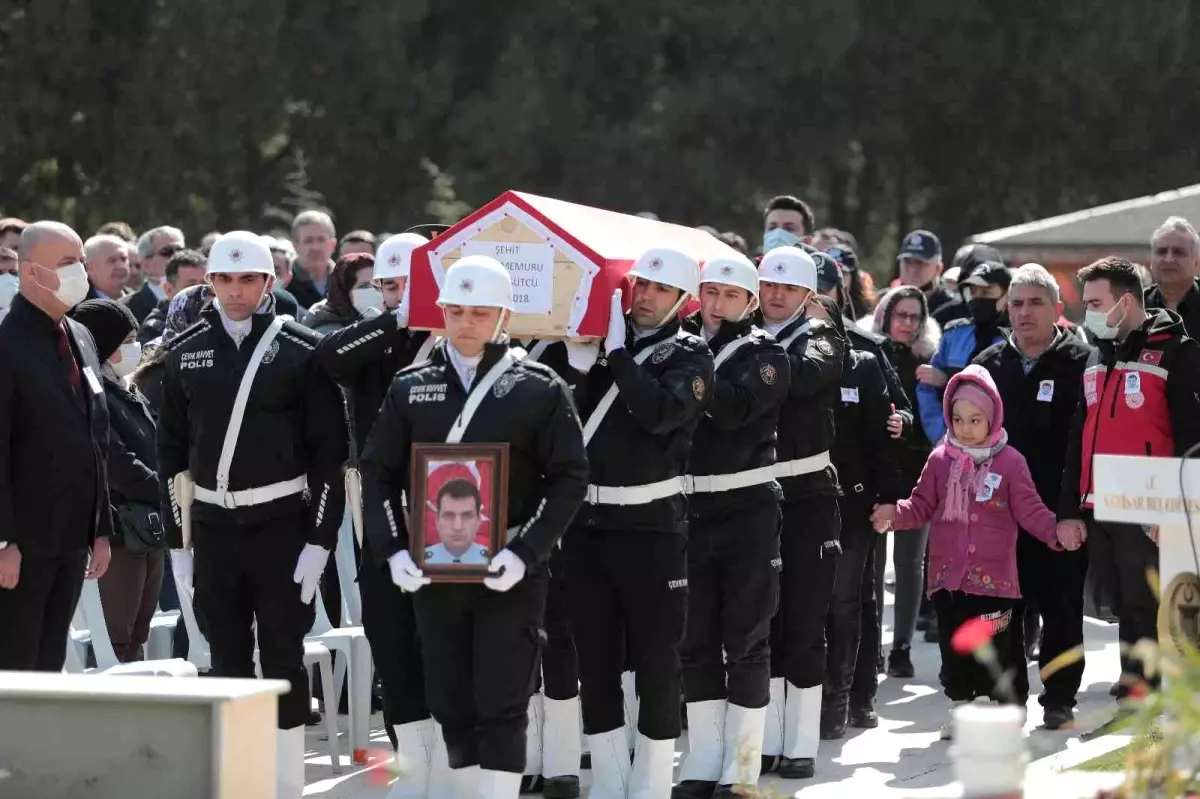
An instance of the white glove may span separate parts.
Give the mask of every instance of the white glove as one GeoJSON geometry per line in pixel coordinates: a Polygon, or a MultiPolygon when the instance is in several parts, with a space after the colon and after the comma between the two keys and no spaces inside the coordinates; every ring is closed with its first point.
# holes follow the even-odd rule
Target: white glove
{"type": "Polygon", "coordinates": [[[176,584],[177,591],[190,597],[193,592],[194,570],[194,561],[193,554],[190,550],[182,549],[172,549],[170,553],[172,570],[176,584]]]}
{"type": "Polygon", "coordinates": [[[413,592],[430,583],[430,579],[423,576],[422,572],[416,565],[407,550],[402,550],[389,557],[388,562],[393,583],[403,591],[408,592],[413,592]]]}
{"type": "Polygon", "coordinates": [[[622,306],[622,289],[616,289],[611,299],[608,331],[605,341],[605,353],[610,354],[625,347],[626,341],[626,322],[622,306]]]}
{"type": "Polygon", "coordinates": [[[499,573],[498,577],[488,577],[483,580],[484,585],[490,589],[500,592],[507,592],[525,577],[526,567],[521,558],[508,549],[502,549],[489,563],[488,569],[489,573],[499,573]]]}
{"type": "Polygon", "coordinates": [[[306,604],[311,604],[315,595],[320,579],[324,571],[330,552],[317,544],[308,543],[300,554],[293,576],[293,581],[301,586],[300,599],[306,604]]]}
{"type": "Polygon", "coordinates": [[[566,349],[570,366],[580,372],[587,373],[597,360],[599,353],[599,342],[584,342],[566,341],[566,349]]]}
{"type": "Polygon", "coordinates": [[[409,322],[410,310],[409,294],[406,287],[401,300],[397,308],[393,312],[397,319],[397,326],[403,328],[407,327],[409,322]]]}

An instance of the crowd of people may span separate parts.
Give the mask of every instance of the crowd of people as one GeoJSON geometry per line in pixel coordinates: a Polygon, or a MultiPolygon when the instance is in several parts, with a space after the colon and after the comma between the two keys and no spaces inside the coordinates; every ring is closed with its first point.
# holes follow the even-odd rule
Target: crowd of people
{"type": "MultiPolygon", "coordinates": [[[[1144,575],[1157,564],[1157,528],[1097,521],[1092,514],[1093,455],[1180,456],[1200,440],[1200,234],[1174,216],[1150,236],[1149,268],[1110,256],[1081,269],[1083,323],[1067,321],[1057,280],[1039,264],[1009,265],[988,245],[965,244],[947,264],[937,235],[916,229],[901,241],[894,284],[878,288],[860,265],[851,233],[815,226],[813,211],[797,197],[778,196],[764,208],[761,253],[752,258],[742,237],[709,229],[732,249],[702,264],[665,244],[642,253],[612,297],[603,340],[541,341],[509,337],[512,287],[506,268],[485,255],[462,256],[446,272],[439,291],[444,333],[409,329],[411,252],[447,226],[419,225],[400,235],[337,234],[327,213],[301,212],[287,239],[241,231],[209,234],[192,250],[179,228],[106,224],[85,240],[61,222],[0,222],[0,669],[60,671],[83,580],[98,579],[107,630],[120,660],[140,659],[155,611],[178,607],[178,591],[191,593],[217,676],[272,676],[292,683],[278,707],[280,796],[301,795],[305,725],[313,721],[302,649],[319,600],[338,618],[341,592],[330,559],[349,502],[362,516],[359,586],[387,727],[401,767],[389,797],[580,796],[580,768],[590,768],[593,799],[712,799],[776,771],[784,780],[814,778],[819,744],[877,724],[877,677],[914,678],[911,646],[918,631],[941,647],[940,681],[951,707],[980,698],[1026,703],[1029,663],[1071,662],[1045,676],[1040,701],[1045,728],[1070,726],[1081,681],[1084,605],[1093,600],[1117,617],[1123,654],[1117,698],[1152,682],[1133,645],[1156,636],[1157,599],[1144,575]],[[415,444],[507,443],[507,511],[498,552],[475,547],[488,576],[477,583],[431,581],[413,551],[407,503],[415,444]],[[972,617],[987,619],[1012,686],[996,685],[983,667],[949,647],[952,632],[972,617]],[[881,647],[888,534],[893,540],[895,615],[890,651],[881,647]],[[688,749],[673,785],[673,753],[686,722],[688,749]]],[[[453,495],[478,516],[479,490],[453,495]]]]}

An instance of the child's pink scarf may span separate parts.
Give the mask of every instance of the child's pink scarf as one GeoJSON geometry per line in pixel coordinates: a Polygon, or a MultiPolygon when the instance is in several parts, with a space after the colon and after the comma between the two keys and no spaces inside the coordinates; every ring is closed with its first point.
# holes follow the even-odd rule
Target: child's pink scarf
{"type": "Polygon", "coordinates": [[[945,450],[953,462],[947,483],[945,507],[942,519],[946,521],[966,521],[972,492],[977,495],[983,491],[985,479],[994,458],[1006,445],[1008,437],[1005,430],[1000,429],[998,434],[991,436],[983,446],[969,447],[956,440],[950,433],[946,433],[945,450]]]}

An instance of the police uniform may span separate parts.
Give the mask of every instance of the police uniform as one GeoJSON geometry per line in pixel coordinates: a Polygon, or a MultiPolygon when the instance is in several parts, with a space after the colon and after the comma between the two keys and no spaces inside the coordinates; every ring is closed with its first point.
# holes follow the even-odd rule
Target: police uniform
{"type": "MultiPolygon", "coordinates": [[[[547,799],[572,799],[580,795],[579,776],[581,765],[582,744],[579,733],[581,721],[578,660],[567,617],[565,565],[561,547],[554,547],[549,558],[549,583],[543,624],[546,640],[542,655],[541,688],[530,700],[525,778],[523,792],[535,792],[540,789],[547,799]]],[[[560,341],[522,339],[512,341],[512,346],[522,348],[528,360],[546,364],[574,392],[585,375],[574,366],[567,344],[560,341]]]]}
{"type": "MultiPolygon", "coordinates": [[[[773,332],[786,351],[791,371],[789,394],[779,415],[776,473],[783,490],[781,544],[782,565],[780,607],[772,624],[771,647],[772,674],[771,705],[764,732],[764,762],[778,755],[780,774],[787,778],[812,777],[819,737],[819,720],[825,664],[825,618],[835,579],[841,521],[838,505],[839,484],[830,454],[834,441],[834,410],[839,400],[845,341],[833,325],[802,313],[773,332]]],[[[759,266],[762,281],[782,281],[794,262],[804,265],[804,278],[795,284],[816,290],[816,271],[810,257],[795,248],[784,247],[767,254],[759,266]]]]}
{"type": "MultiPolygon", "coordinates": [[[[425,680],[411,596],[393,584],[387,564],[381,564],[372,551],[369,537],[363,536],[358,578],[362,607],[362,621],[382,690],[384,722],[390,739],[406,759],[407,768],[394,785],[391,794],[397,798],[407,795],[424,798],[430,771],[448,768],[444,748],[430,726],[430,714],[425,699],[425,680]]],[[[317,357],[343,389],[352,442],[352,464],[355,468],[387,392],[397,373],[414,362],[433,342],[428,332],[408,330],[403,307],[325,334],[317,348],[317,357]]],[[[425,242],[425,238],[408,232],[387,238],[376,251],[374,278],[378,280],[408,277],[412,249],[425,242]]]]}
{"type": "MultiPolygon", "coordinates": [[[[769,632],[778,602],[780,560],[779,543],[781,489],[774,478],[775,450],[779,411],[788,392],[790,373],[787,357],[778,343],[749,318],[737,322],[725,321],[708,343],[718,360],[733,347],[716,368],[711,403],[696,429],[689,463],[688,602],[687,631],[680,650],[689,726],[689,746],[672,797],[712,797],[716,785],[756,784],[759,774],[761,739],[769,696],[770,669],[769,632]]],[[[700,333],[703,327],[699,311],[684,322],[685,329],[700,333]]],[[[752,276],[755,266],[745,261],[752,276]]]]}
{"type": "MultiPolygon", "coordinates": [[[[617,298],[609,320],[624,343],[587,372],[580,412],[592,434],[587,446],[592,485],[563,542],[570,622],[578,654],[584,727],[589,739],[593,777],[592,796],[601,799],[635,794],[638,786],[650,796],[665,783],[669,792],[674,742],[680,731],[681,668],[678,647],[683,638],[688,588],[686,564],[687,505],[682,483],[694,431],[710,399],[714,360],[703,339],[682,330],[674,313],[659,327],[636,338],[617,298]],[[631,771],[621,677],[628,660],[636,676],[638,708],[636,759],[631,771]]],[[[690,272],[690,289],[683,288],[685,295],[697,293],[698,269],[694,260],[672,250],[651,250],[636,262],[631,274],[644,273],[661,282],[690,272]]]]}
{"type": "Polygon", "coordinates": [[[841,531],[841,554],[837,562],[835,586],[826,622],[827,662],[821,730],[822,738],[829,740],[843,737],[849,712],[852,725],[871,725],[877,675],[875,654],[879,649],[877,613],[874,589],[874,556],[878,536],[869,520],[875,505],[895,503],[902,491],[895,446],[886,425],[893,405],[881,362],[869,351],[849,349],[844,351],[839,403],[836,407],[834,459],[844,496],[840,499],[841,531]],[[867,653],[860,664],[859,651],[867,653]],[[852,684],[859,693],[851,695],[852,684]]]}
{"type": "Polygon", "coordinates": [[[487,547],[477,544],[473,544],[460,554],[454,554],[441,542],[425,549],[425,562],[434,565],[452,564],[485,565],[489,562],[489,555],[487,547]]]}
{"type": "MultiPolygon", "coordinates": [[[[195,499],[190,509],[196,607],[206,621],[214,676],[255,677],[256,620],[258,659],[264,677],[290,681],[291,691],[278,699],[278,724],[290,746],[303,743],[303,727],[310,713],[303,641],[314,621],[314,608],[303,600],[293,577],[307,552],[334,550],[344,507],[343,467],[347,450],[338,391],[313,354],[319,336],[301,325],[268,312],[253,314],[240,346],[231,336],[216,302],[201,313],[201,321],[184,331],[168,345],[158,428],[158,464],[169,543],[176,551],[184,548],[184,497],[180,497],[176,476],[186,472],[195,484],[195,499]],[[275,334],[263,353],[246,399],[239,436],[233,441],[231,462],[222,462],[243,378],[263,336],[275,334]]],[[[274,270],[269,251],[253,234],[233,232],[217,240],[210,255],[210,270],[235,271],[239,262],[254,258],[256,245],[274,270]]]]}
{"type": "MultiPolygon", "coordinates": [[[[477,795],[516,794],[525,760],[526,708],[534,686],[541,642],[540,628],[548,579],[545,563],[587,490],[587,467],[578,418],[565,386],[548,368],[536,363],[516,359],[488,390],[462,434],[462,441],[509,444],[508,518],[493,520],[507,528],[505,548],[493,560],[518,557],[526,575],[508,591],[493,591],[483,585],[434,583],[412,595],[425,669],[427,701],[440,726],[456,780],[477,771],[485,785],[501,786],[477,795]]],[[[409,488],[412,444],[445,442],[469,399],[446,340],[435,346],[429,361],[403,370],[393,382],[363,451],[364,521],[371,550],[379,560],[408,564],[409,534],[401,495],[409,488]]],[[[506,345],[487,344],[470,385],[474,390],[507,354],[506,345]]],[[[457,261],[443,283],[443,302],[449,284],[469,285],[454,275],[469,262],[490,261],[509,286],[504,267],[479,255],[457,261]]],[[[510,302],[510,288],[496,292],[510,302]]]]}

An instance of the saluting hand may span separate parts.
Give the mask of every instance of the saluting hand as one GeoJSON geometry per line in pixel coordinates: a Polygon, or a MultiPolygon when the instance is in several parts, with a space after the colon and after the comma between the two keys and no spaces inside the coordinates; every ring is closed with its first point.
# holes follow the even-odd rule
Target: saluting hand
{"type": "Polygon", "coordinates": [[[21,554],[17,545],[11,544],[0,551],[0,589],[10,590],[15,588],[19,582],[21,562],[21,554]]]}
{"type": "Polygon", "coordinates": [[[108,536],[96,538],[92,547],[91,558],[84,578],[91,580],[98,580],[107,572],[111,559],[111,548],[108,536]]]}

